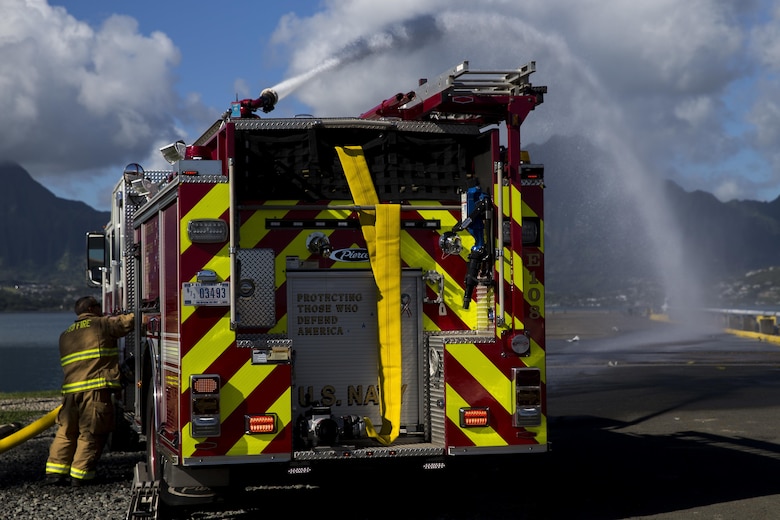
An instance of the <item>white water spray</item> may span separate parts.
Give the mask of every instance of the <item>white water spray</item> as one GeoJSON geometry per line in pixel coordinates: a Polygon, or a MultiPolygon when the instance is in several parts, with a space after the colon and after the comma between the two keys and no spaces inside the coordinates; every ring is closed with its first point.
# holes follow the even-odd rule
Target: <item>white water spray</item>
{"type": "Polygon", "coordinates": [[[426,42],[437,35],[439,30],[433,17],[427,15],[414,18],[392,26],[385,30],[371,36],[358,39],[351,42],[310,70],[281,82],[270,88],[277,93],[279,100],[283,99],[315,77],[344,65],[356,62],[383,53],[401,51],[408,48],[424,46],[426,42]]]}
{"type": "MultiPolygon", "coordinates": [[[[633,235],[619,247],[631,248],[642,242],[650,244],[645,253],[650,259],[657,272],[647,274],[647,279],[657,279],[665,292],[664,302],[675,319],[699,328],[700,312],[704,307],[701,282],[696,267],[688,264],[685,257],[686,248],[664,194],[664,184],[659,178],[661,173],[642,163],[634,151],[631,136],[620,109],[609,97],[609,89],[564,45],[553,46],[557,65],[568,67],[578,81],[575,86],[568,85],[573,100],[571,106],[578,114],[565,114],[566,120],[556,124],[571,133],[584,135],[611,160],[600,167],[602,174],[609,177],[609,185],[617,187],[621,195],[632,203],[625,206],[638,214],[643,229],[632,230],[633,235]],[[645,236],[646,240],[636,239],[645,236]]],[[[611,218],[626,220],[626,215],[615,213],[611,218]]],[[[556,85],[550,85],[551,92],[556,92],[556,85]]],[[[655,311],[663,310],[656,306],[655,311]]]]}
{"type": "MultiPolygon", "coordinates": [[[[615,167],[610,179],[633,204],[631,208],[641,217],[644,229],[636,230],[636,235],[646,235],[649,243],[647,254],[652,257],[658,273],[648,273],[648,278],[660,277],[670,305],[679,310],[702,309],[700,288],[685,261],[682,237],[677,232],[662,192],[663,184],[652,180],[660,174],[641,162],[633,151],[623,115],[608,94],[609,90],[559,36],[542,33],[517,17],[451,10],[438,13],[436,20],[431,16],[418,17],[373,36],[356,40],[308,71],[286,80],[273,87],[281,100],[316,76],[353,62],[392,51],[399,56],[398,63],[402,65],[403,47],[426,50],[438,63],[457,52],[458,56],[467,47],[483,57],[467,55],[470,60],[483,59],[488,67],[517,58],[517,49],[522,49],[521,56],[537,60],[545,78],[544,83],[550,86],[549,103],[557,103],[556,98],[568,97],[570,101],[556,122],[550,116],[550,111],[541,108],[534,124],[546,127],[549,135],[583,135],[611,157],[615,167]],[[488,39],[481,40],[479,34],[488,39]]],[[[613,215],[618,220],[623,215],[613,215]]]]}
{"type": "Polygon", "coordinates": [[[338,58],[329,58],[321,64],[313,69],[292,78],[287,79],[270,88],[277,93],[279,100],[283,99],[300,87],[308,81],[322,73],[335,68],[344,62],[338,58]]]}

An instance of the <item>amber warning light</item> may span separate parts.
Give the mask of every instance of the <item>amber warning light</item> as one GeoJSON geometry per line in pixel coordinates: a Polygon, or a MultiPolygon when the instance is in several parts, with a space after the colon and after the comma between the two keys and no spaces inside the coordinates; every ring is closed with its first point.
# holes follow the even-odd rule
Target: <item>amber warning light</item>
{"type": "Polygon", "coordinates": [[[190,407],[191,419],[191,436],[196,437],[213,437],[221,435],[220,412],[220,378],[217,374],[190,375],[191,399],[190,407]]]}
{"type": "Polygon", "coordinates": [[[218,388],[219,384],[217,378],[193,378],[193,390],[199,394],[203,394],[214,393],[218,388]]]}

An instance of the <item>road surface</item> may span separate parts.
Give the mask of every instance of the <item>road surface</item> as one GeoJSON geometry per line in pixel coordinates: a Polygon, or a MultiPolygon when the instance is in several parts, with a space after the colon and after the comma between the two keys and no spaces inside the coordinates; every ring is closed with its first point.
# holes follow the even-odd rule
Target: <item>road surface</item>
{"type": "Polygon", "coordinates": [[[316,486],[250,493],[248,503],[225,505],[232,515],[194,518],[251,518],[261,512],[292,510],[297,514],[330,515],[351,519],[418,518],[449,520],[472,519],[633,519],[678,520],[772,519],[780,518],[780,345],[728,335],[706,324],[655,323],[640,317],[612,314],[604,316],[548,316],[548,419],[552,450],[548,453],[471,463],[438,472],[397,471],[369,474],[347,471],[331,474],[316,486]]]}

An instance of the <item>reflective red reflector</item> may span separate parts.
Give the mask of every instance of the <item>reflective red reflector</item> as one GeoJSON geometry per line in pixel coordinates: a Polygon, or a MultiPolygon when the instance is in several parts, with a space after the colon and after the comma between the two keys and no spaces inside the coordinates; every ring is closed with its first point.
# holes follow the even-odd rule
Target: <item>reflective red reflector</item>
{"type": "Polygon", "coordinates": [[[262,414],[260,415],[249,415],[245,416],[246,430],[247,433],[255,434],[260,433],[274,433],[276,430],[276,419],[274,414],[262,414]]]}
{"type": "Polygon", "coordinates": [[[181,175],[195,176],[200,174],[199,173],[198,170],[185,170],[180,172],[181,175]]]}
{"type": "Polygon", "coordinates": [[[460,408],[460,427],[480,427],[487,426],[489,422],[489,415],[488,408],[460,408]]]}

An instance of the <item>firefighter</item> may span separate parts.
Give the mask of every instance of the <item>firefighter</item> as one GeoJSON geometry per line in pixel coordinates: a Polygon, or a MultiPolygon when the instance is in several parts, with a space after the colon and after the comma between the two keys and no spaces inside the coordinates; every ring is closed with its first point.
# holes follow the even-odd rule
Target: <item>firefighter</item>
{"type": "Polygon", "coordinates": [[[96,466],[109,435],[115,426],[113,394],[121,390],[120,374],[117,339],[128,334],[134,326],[134,313],[104,317],[99,303],[94,297],[86,296],[76,300],[74,308],[77,318],[59,337],[59,349],[64,378],[62,388],[63,404],[57,418],[58,429],[51,446],[46,466],[45,485],[65,485],[69,476],[72,487],[85,485],[94,479],[96,466]]]}

